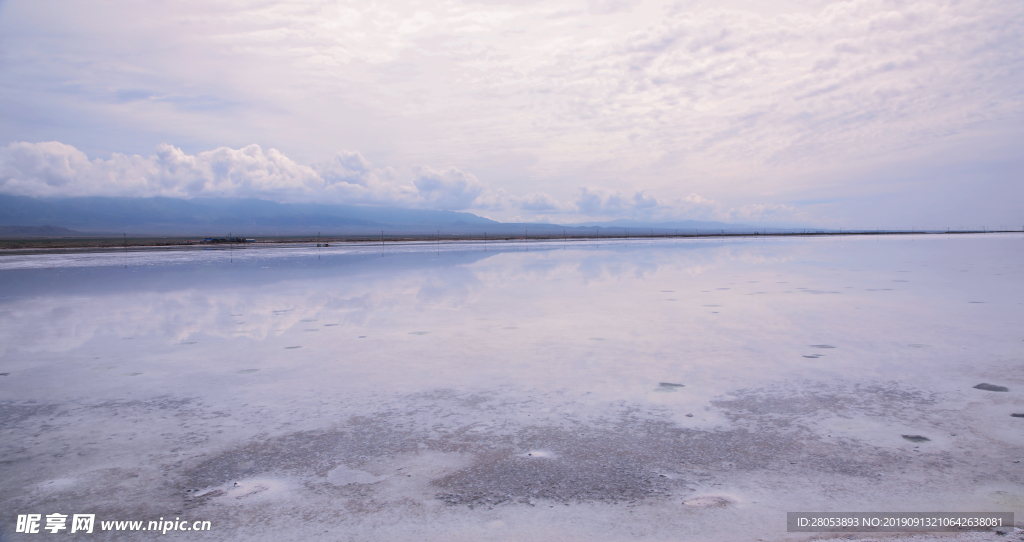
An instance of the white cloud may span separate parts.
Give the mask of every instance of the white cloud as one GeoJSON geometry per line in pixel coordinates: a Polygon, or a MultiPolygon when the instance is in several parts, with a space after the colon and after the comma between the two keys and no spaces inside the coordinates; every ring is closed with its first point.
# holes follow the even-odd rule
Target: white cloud
{"type": "Polygon", "coordinates": [[[240,149],[222,148],[190,155],[171,145],[161,144],[151,156],[113,154],[109,160],[90,159],[75,147],[57,142],[30,143],[19,142],[0,148],[0,193],[38,197],[115,196],[192,198],[197,197],[253,197],[282,202],[308,202],[393,205],[458,210],[470,207],[482,191],[482,184],[472,175],[453,168],[437,171],[421,165],[415,168],[411,179],[404,181],[393,168],[375,168],[359,152],[345,151],[337,153],[329,160],[310,166],[299,164],[275,149],[264,151],[259,145],[250,145],[240,149]]]}
{"type": "Polygon", "coordinates": [[[368,185],[373,172],[372,166],[360,153],[352,151],[342,151],[337,153],[328,160],[314,165],[314,169],[318,172],[328,185],[339,183],[356,184],[363,186],[368,185]]]}
{"type": "Polygon", "coordinates": [[[608,190],[590,187],[581,187],[575,202],[578,207],[584,214],[593,216],[608,215],[617,215],[628,209],[629,205],[629,200],[617,191],[608,190]]]}
{"type": "MultiPolygon", "coordinates": [[[[624,218],[655,222],[667,222],[687,220],[719,221],[743,223],[812,223],[821,221],[811,214],[791,206],[776,203],[748,204],[738,207],[728,207],[716,201],[694,194],[681,198],[660,198],[645,191],[637,191],[631,196],[625,196],[621,192],[598,187],[581,187],[573,201],[562,203],[546,193],[535,193],[522,197],[509,198],[522,210],[537,213],[531,220],[557,221],[561,220],[578,221],[602,220],[624,218]]],[[[521,221],[527,219],[516,217],[521,221]]]]}
{"type": "Polygon", "coordinates": [[[529,220],[517,214],[514,220],[575,221],[626,218],[659,221],[692,219],[767,222],[810,220],[810,216],[786,205],[775,204],[753,204],[727,210],[721,204],[695,194],[676,199],[659,198],[645,191],[635,191],[631,197],[602,187],[581,187],[573,200],[563,202],[543,191],[519,196],[506,194],[504,189],[491,190],[474,175],[453,167],[438,169],[418,165],[406,176],[389,167],[376,168],[357,151],[339,151],[327,160],[310,166],[299,164],[277,150],[251,145],[238,149],[220,148],[191,155],[164,143],[150,156],[115,154],[109,159],[90,159],[75,147],[58,142],[27,143],[19,142],[0,148],[0,193],[39,197],[117,196],[190,198],[195,197],[252,197],[281,202],[304,202],[389,205],[450,210],[499,210],[510,208],[534,214],[529,220]]]}
{"type": "Polygon", "coordinates": [[[279,200],[295,200],[307,197],[324,186],[324,181],[312,168],[298,164],[274,149],[264,152],[257,144],[238,149],[221,148],[189,156],[171,145],[159,145],[156,154],[147,157],[114,153],[109,160],[98,159],[92,160],[72,146],[57,142],[29,143],[18,141],[0,149],[0,191],[9,194],[36,196],[164,196],[168,197],[229,196],[261,197],[279,200]]]}
{"type": "Polygon", "coordinates": [[[616,191],[592,187],[580,187],[575,203],[579,210],[588,216],[614,218],[623,217],[661,221],[687,219],[720,219],[722,215],[718,203],[695,194],[676,199],[660,198],[641,190],[628,197],[616,191]]]}
{"type": "Polygon", "coordinates": [[[549,194],[541,192],[535,192],[520,197],[512,198],[512,202],[523,210],[540,213],[569,213],[576,212],[580,209],[575,205],[571,203],[562,203],[549,194]]]}
{"type": "Polygon", "coordinates": [[[453,167],[439,171],[423,166],[418,166],[414,169],[415,175],[414,184],[419,191],[419,195],[425,204],[440,209],[458,210],[470,208],[483,191],[483,186],[475,176],[453,167]]]}
{"type": "Polygon", "coordinates": [[[811,214],[786,205],[776,204],[748,204],[738,208],[729,209],[724,215],[724,219],[731,222],[744,223],[806,223],[821,222],[814,220],[811,214]]]}

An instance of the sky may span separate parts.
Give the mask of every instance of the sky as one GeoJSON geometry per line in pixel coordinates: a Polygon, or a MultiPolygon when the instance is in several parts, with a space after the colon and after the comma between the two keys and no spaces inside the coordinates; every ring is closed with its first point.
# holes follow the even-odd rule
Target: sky
{"type": "Polygon", "coordinates": [[[624,218],[652,221],[711,220],[752,224],[803,224],[833,227],[1024,228],[1024,4],[1019,0],[888,1],[748,0],[703,1],[595,0],[396,0],[330,1],[0,0],[0,193],[35,196],[255,197],[277,201],[388,205],[466,211],[497,220],[567,223],[624,218]]]}

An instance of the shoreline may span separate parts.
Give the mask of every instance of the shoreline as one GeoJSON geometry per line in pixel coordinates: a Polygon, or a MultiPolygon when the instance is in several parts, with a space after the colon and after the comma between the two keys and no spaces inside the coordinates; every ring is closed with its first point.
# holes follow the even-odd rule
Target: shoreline
{"type": "Polygon", "coordinates": [[[332,244],[351,245],[386,245],[420,243],[486,242],[507,243],[565,241],[634,240],[755,238],[883,236],[932,235],[971,235],[1001,233],[1023,233],[1015,230],[977,230],[921,231],[907,230],[795,231],[774,232],[756,231],[673,233],[652,233],[648,235],[603,232],[597,235],[541,234],[530,235],[525,233],[490,235],[485,233],[427,234],[388,234],[378,235],[346,234],[315,236],[258,236],[245,243],[208,242],[194,236],[140,236],[119,238],[106,236],[61,237],[29,237],[0,239],[0,253],[13,253],[76,249],[122,250],[126,248],[135,249],[214,248],[229,249],[234,247],[312,244],[328,246],[332,244]]]}

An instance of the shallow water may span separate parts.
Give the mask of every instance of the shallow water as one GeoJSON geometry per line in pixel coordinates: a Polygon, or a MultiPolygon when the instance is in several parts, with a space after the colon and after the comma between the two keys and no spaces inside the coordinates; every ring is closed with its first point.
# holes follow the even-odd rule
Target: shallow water
{"type": "Polygon", "coordinates": [[[255,248],[239,250],[11,255],[0,257],[0,503],[3,536],[13,537],[15,513],[96,513],[98,519],[147,520],[171,516],[212,521],[212,531],[178,536],[247,540],[554,540],[805,539],[784,533],[786,511],[1024,511],[1024,421],[1012,414],[1024,412],[1024,237],[1015,235],[873,237],[422,245],[255,248]]]}

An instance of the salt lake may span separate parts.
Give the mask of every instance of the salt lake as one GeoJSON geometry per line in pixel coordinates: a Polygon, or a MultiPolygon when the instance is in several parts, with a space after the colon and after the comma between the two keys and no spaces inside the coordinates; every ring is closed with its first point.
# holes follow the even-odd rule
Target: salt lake
{"type": "MultiPolygon", "coordinates": [[[[16,514],[91,513],[99,520],[208,519],[209,532],[172,532],[178,538],[229,540],[807,540],[809,534],[786,533],[786,511],[1024,511],[1024,416],[1024,343],[1024,237],[1020,234],[774,237],[362,245],[5,254],[0,261],[0,539],[21,540],[10,523],[16,514]]],[[[156,533],[98,532],[89,539],[149,539],[156,533]]]]}

